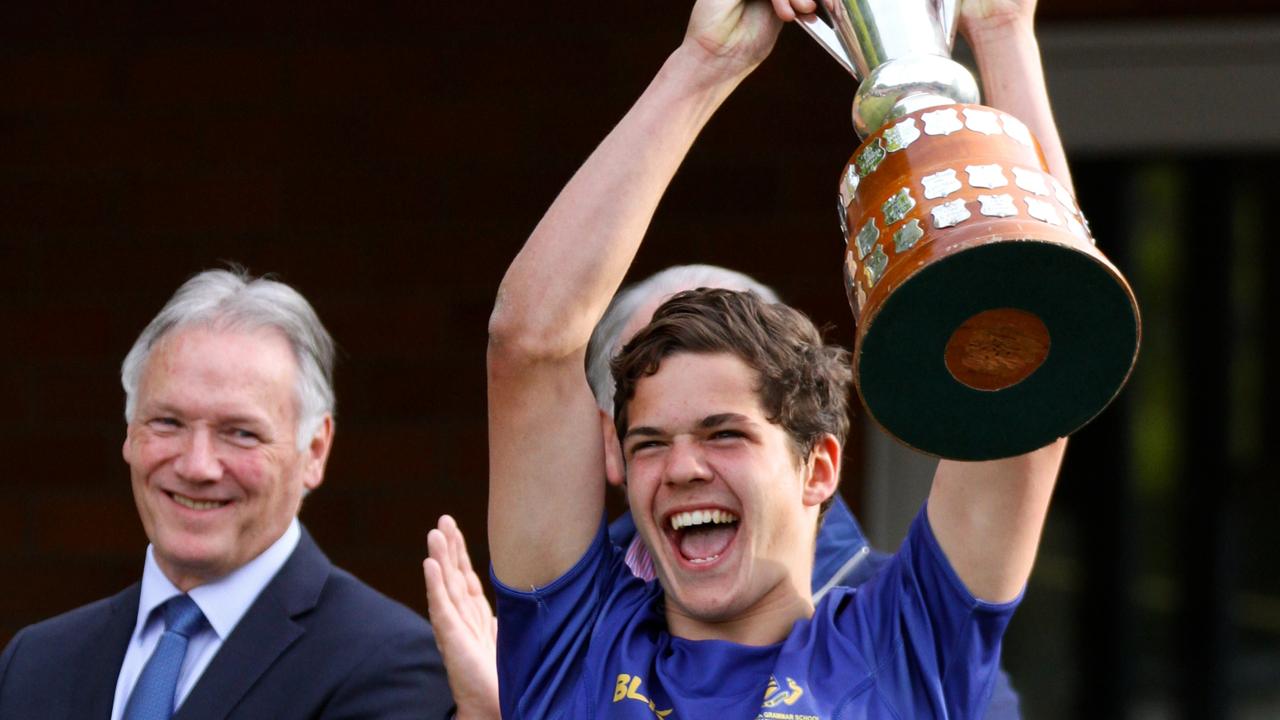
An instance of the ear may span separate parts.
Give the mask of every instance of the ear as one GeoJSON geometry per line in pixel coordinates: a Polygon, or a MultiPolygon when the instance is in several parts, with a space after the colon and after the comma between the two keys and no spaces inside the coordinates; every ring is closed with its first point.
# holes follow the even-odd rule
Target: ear
{"type": "Polygon", "coordinates": [[[612,417],[602,410],[598,410],[598,415],[600,419],[603,439],[606,478],[610,485],[621,486],[625,483],[625,468],[620,443],[612,417]]]}
{"type": "Polygon", "coordinates": [[[133,424],[129,422],[126,426],[126,434],[121,449],[123,458],[126,463],[132,465],[133,447],[132,439],[133,435],[133,424]]]}
{"type": "Polygon", "coordinates": [[[316,489],[323,481],[325,467],[333,441],[334,433],[334,420],[331,414],[326,413],[304,451],[306,455],[303,482],[305,488],[309,491],[316,489]]]}
{"type": "Polygon", "coordinates": [[[841,454],[840,444],[832,434],[824,434],[815,445],[809,457],[803,492],[803,502],[808,506],[818,506],[835,493],[838,485],[841,454]]]}

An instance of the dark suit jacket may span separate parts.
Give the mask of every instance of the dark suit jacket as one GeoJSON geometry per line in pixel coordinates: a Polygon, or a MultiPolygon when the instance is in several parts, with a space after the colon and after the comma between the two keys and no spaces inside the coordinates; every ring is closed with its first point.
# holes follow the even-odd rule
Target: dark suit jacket
{"type": "MultiPolygon", "coordinates": [[[[298,547],[227,638],[175,715],[173,720],[344,718],[445,718],[453,706],[443,668],[429,625],[417,614],[373,590],[348,573],[333,566],[304,529],[298,547]]],[[[29,627],[15,636],[0,658],[0,717],[4,720],[107,720],[110,716],[118,674],[136,621],[140,588],[137,583],[121,593],[29,627]]]]}

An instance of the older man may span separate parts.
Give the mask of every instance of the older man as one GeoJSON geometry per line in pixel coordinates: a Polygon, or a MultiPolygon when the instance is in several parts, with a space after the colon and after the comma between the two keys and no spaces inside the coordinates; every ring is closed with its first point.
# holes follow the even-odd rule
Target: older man
{"type": "Polygon", "coordinates": [[[283,283],[222,270],[201,273],[183,285],[139,337],[122,365],[128,427],[123,448],[141,521],[149,539],[141,581],[116,595],[22,630],[0,657],[0,718],[139,720],[146,718],[425,718],[446,716],[452,705],[431,630],[421,617],[331,564],[296,518],[304,495],[320,485],[333,438],[332,340],[306,299],[283,283]]]}

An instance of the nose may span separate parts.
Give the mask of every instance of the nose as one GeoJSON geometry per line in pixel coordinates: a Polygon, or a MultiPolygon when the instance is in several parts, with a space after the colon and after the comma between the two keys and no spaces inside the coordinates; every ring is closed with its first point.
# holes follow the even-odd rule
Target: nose
{"type": "Polygon", "coordinates": [[[672,443],[667,454],[664,470],[664,481],[670,484],[680,484],[694,482],[704,482],[710,479],[711,475],[710,469],[699,445],[692,440],[684,438],[676,438],[672,443]]]}
{"type": "Polygon", "coordinates": [[[193,428],[186,436],[186,443],[175,462],[175,470],[182,479],[194,481],[210,481],[219,479],[222,473],[222,465],[217,455],[211,431],[205,428],[193,428]]]}

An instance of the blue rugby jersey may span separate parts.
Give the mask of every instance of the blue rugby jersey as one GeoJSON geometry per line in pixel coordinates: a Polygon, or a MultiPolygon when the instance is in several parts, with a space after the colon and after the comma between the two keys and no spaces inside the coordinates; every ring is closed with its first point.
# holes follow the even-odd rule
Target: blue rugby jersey
{"type": "Polygon", "coordinates": [[[996,605],[974,599],[949,566],[921,510],[902,547],[876,576],[857,589],[836,588],[823,598],[811,619],[798,621],[782,643],[757,647],[716,640],[693,641],[671,636],[666,629],[660,585],[636,580],[624,564],[622,551],[607,540],[604,523],[586,554],[570,571],[546,587],[526,592],[506,587],[496,581],[499,625],[498,652],[503,717],[510,719],[574,718],[764,720],[830,720],[850,718],[979,718],[986,706],[998,666],[1001,637],[1018,601],[996,605]]]}

